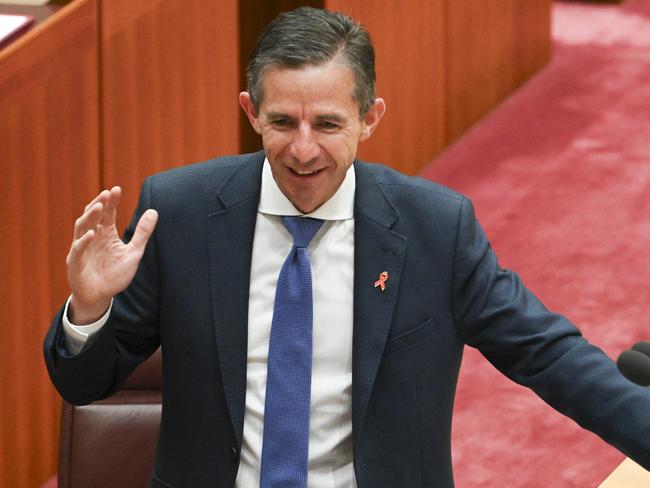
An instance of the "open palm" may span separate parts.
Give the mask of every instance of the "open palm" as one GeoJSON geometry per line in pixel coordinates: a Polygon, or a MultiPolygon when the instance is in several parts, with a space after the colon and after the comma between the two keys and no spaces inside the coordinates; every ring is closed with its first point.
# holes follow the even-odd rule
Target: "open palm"
{"type": "Polygon", "coordinates": [[[115,187],[110,190],[104,190],[86,207],[82,216],[75,222],[73,241],[66,261],[69,281],[72,292],[70,319],[77,324],[91,323],[102,315],[108,307],[113,296],[124,290],[132,281],[149,239],[155,227],[158,215],[156,211],[150,209],[143,213],[137,225],[132,240],[126,245],[119,237],[116,226],[116,210],[121,198],[121,188],[115,187]]]}

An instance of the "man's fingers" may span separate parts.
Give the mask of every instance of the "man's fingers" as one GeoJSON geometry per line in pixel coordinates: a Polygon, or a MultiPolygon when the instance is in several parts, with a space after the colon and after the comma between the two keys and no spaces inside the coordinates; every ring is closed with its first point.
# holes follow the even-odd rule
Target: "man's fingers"
{"type": "Polygon", "coordinates": [[[110,189],[105,189],[100,192],[92,201],[88,203],[84,209],[84,212],[86,212],[94,205],[99,202],[105,206],[109,206],[114,202],[116,207],[121,197],[121,189],[119,186],[115,186],[110,189]]]}
{"type": "Polygon", "coordinates": [[[116,219],[116,210],[119,203],[121,199],[121,189],[118,185],[109,190],[104,205],[104,211],[102,215],[101,225],[115,225],[116,219]]]}
{"type": "Polygon", "coordinates": [[[84,213],[88,211],[92,206],[99,202],[103,204],[106,199],[107,199],[109,194],[109,190],[103,190],[90,202],[87,204],[84,210],[84,213]]]}
{"type": "Polygon", "coordinates": [[[138,222],[133,236],[129,244],[135,248],[140,252],[144,252],[144,248],[146,245],[155,228],[158,218],[158,212],[152,209],[148,209],[143,214],[138,222]]]}
{"type": "Polygon", "coordinates": [[[90,230],[95,230],[101,219],[102,218],[103,204],[98,201],[91,206],[87,207],[83,215],[76,220],[74,226],[73,237],[75,240],[86,234],[90,230]]]}
{"type": "Polygon", "coordinates": [[[80,258],[88,247],[94,238],[96,234],[95,230],[90,229],[79,238],[74,240],[69,252],[67,259],[67,264],[69,269],[73,269],[79,264],[80,258]]]}
{"type": "Polygon", "coordinates": [[[80,218],[75,222],[73,238],[78,239],[90,229],[96,229],[97,225],[115,225],[116,208],[121,198],[121,188],[116,186],[109,190],[104,190],[91,202],[85,207],[84,212],[80,218]]]}

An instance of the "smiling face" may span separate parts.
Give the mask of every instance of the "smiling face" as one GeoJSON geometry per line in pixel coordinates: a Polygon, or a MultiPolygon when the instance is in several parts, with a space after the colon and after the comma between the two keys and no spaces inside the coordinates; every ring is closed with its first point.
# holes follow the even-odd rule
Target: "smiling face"
{"type": "Polygon", "coordinates": [[[344,180],[346,172],[356,157],[358,143],[369,138],[379,122],[385,110],[384,100],[377,99],[364,117],[360,118],[358,103],[353,98],[355,76],[349,68],[336,58],[320,66],[307,66],[295,69],[269,68],[264,72],[262,88],[263,98],[257,112],[248,93],[243,91],[240,95],[240,103],[253,127],[262,137],[264,149],[271,166],[274,179],[285,196],[303,213],[311,213],[334,195],[344,180]]]}

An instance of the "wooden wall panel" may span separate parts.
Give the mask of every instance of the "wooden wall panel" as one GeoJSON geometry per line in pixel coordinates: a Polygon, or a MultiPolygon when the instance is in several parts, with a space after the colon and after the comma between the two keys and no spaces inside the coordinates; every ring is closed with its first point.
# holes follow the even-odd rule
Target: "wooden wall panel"
{"type": "Polygon", "coordinates": [[[341,10],[362,21],[373,36],[377,57],[377,93],[386,100],[388,108],[386,115],[375,135],[360,147],[359,156],[365,159],[385,162],[407,173],[414,174],[550,60],[550,22],[551,0],[419,0],[397,4],[388,0],[327,0],[324,5],[331,10],[341,10]]]}
{"type": "Polygon", "coordinates": [[[136,203],[140,185],[146,176],[167,168],[239,151],[239,108],[237,99],[239,84],[237,10],[236,0],[198,0],[190,2],[182,0],[112,0],[102,2],[102,119],[103,185],[109,187],[118,184],[124,188],[124,198],[119,218],[122,227],[127,222],[136,203]]]}
{"type": "Polygon", "coordinates": [[[446,144],[451,143],[549,61],[551,52],[550,29],[551,0],[449,0],[447,4],[446,27],[446,80],[447,89],[445,109],[446,115],[446,144]]]}
{"type": "Polygon", "coordinates": [[[444,64],[444,0],[423,0],[407,2],[396,2],[389,0],[326,0],[326,8],[344,12],[363,23],[373,38],[376,52],[377,94],[386,100],[387,111],[379,127],[370,140],[360,145],[359,158],[386,163],[408,174],[415,174],[444,147],[444,72],[441,68],[444,64]]]}
{"type": "Polygon", "coordinates": [[[0,283],[0,341],[3,356],[0,374],[0,486],[27,488],[37,487],[56,472],[60,399],[49,381],[42,357],[42,340],[54,313],[68,295],[65,260],[72,233],[72,223],[87,201],[99,187],[97,59],[96,0],[76,0],[0,53],[0,209],[0,268],[2,272],[0,283]]]}

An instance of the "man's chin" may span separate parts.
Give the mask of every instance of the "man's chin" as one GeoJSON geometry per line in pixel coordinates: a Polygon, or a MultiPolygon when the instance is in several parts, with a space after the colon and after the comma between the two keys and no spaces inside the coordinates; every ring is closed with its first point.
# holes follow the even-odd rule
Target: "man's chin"
{"type": "Polygon", "coordinates": [[[322,205],[326,199],[320,199],[313,196],[302,196],[294,194],[294,196],[288,198],[291,202],[297,209],[306,214],[311,213],[322,205]]]}
{"type": "Polygon", "coordinates": [[[309,214],[315,211],[321,204],[304,203],[296,202],[292,202],[295,207],[301,212],[304,214],[309,214]]]}

